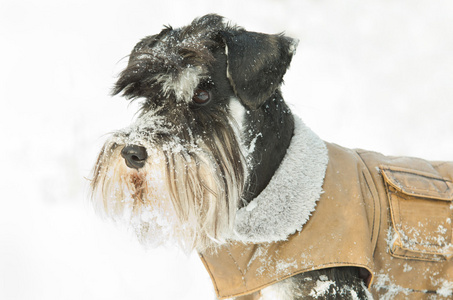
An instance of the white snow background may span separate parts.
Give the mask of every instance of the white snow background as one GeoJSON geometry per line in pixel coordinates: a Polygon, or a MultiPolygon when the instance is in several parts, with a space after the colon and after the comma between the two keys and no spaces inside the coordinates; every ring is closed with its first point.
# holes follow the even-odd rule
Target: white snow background
{"type": "Polygon", "coordinates": [[[188,24],[193,18],[211,12],[218,13],[249,30],[273,33],[285,31],[287,35],[300,39],[298,51],[285,78],[284,97],[310,127],[324,139],[341,145],[375,150],[388,154],[418,156],[430,159],[453,160],[453,1],[385,0],[362,1],[358,0],[261,0],[135,1],[49,0],[33,1],[0,0],[0,167],[0,299],[213,299],[213,290],[207,273],[196,255],[187,257],[176,249],[164,248],[144,251],[128,233],[95,217],[88,201],[88,180],[92,166],[108,132],[124,127],[133,119],[137,107],[118,97],[110,97],[109,93],[117,75],[128,61],[124,58],[142,37],[160,32],[165,23],[178,27],[188,24]]]}

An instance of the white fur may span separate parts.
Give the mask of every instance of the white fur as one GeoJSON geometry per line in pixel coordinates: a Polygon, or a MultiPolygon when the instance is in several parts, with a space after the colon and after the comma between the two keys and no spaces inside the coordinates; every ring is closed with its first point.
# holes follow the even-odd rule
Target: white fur
{"type": "Polygon", "coordinates": [[[188,129],[190,139],[183,144],[175,133],[178,129],[157,111],[151,111],[139,118],[130,126],[116,133],[106,144],[101,154],[95,175],[93,190],[93,199],[98,212],[110,218],[124,224],[135,232],[141,243],[148,246],[157,246],[163,244],[176,242],[182,249],[190,251],[195,248],[200,252],[226,242],[225,238],[230,236],[244,183],[234,176],[235,172],[233,165],[227,162],[228,154],[224,152],[223,142],[218,136],[214,137],[219,149],[217,158],[224,162],[226,176],[222,176],[218,169],[210,149],[201,139],[195,140],[188,129]],[[146,148],[149,157],[144,167],[138,170],[127,167],[121,153],[123,146],[129,144],[140,145],[146,148]],[[161,145],[155,142],[153,134],[166,133],[170,137],[161,145]],[[148,128],[154,128],[151,133],[148,128]]]}
{"type": "Polygon", "coordinates": [[[289,52],[294,55],[296,52],[297,47],[299,43],[299,39],[293,39],[291,43],[289,48],[289,52]]]}
{"type": "Polygon", "coordinates": [[[289,235],[301,230],[303,226],[308,220],[314,210],[322,192],[322,186],[328,161],[328,155],[325,143],[296,117],[295,122],[295,132],[286,155],[277,171],[266,188],[252,201],[245,207],[238,210],[236,216],[234,232],[232,239],[247,243],[259,243],[286,240],[289,235]]]}
{"type": "MultiPolygon", "coordinates": [[[[240,133],[244,132],[243,131],[243,127],[245,116],[246,110],[242,104],[241,104],[239,99],[235,97],[231,97],[230,100],[229,105],[230,113],[232,117],[237,125],[237,128],[240,133]]],[[[233,128],[236,127],[235,125],[233,128]]]]}
{"type": "MultiPolygon", "coordinates": [[[[229,103],[230,117],[230,124],[235,134],[237,140],[239,144],[240,149],[239,149],[244,157],[247,158],[248,154],[249,154],[245,146],[244,141],[244,125],[246,110],[238,98],[232,96],[229,103]]],[[[247,170],[247,166],[245,164],[243,169],[247,170]]]]}
{"type": "Polygon", "coordinates": [[[189,67],[183,70],[177,77],[172,75],[161,75],[158,80],[158,81],[163,83],[162,91],[167,95],[170,91],[174,91],[177,101],[182,101],[187,103],[191,101],[194,91],[199,84],[203,76],[204,71],[202,67],[199,66],[195,67],[189,67]]]}
{"type": "Polygon", "coordinates": [[[261,290],[261,296],[260,300],[291,300],[295,298],[295,292],[297,288],[297,284],[293,278],[289,278],[284,280],[283,280],[261,290]]]}
{"type": "MultiPolygon", "coordinates": [[[[230,84],[232,87],[235,93],[236,95],[237,93],[237,91],[235,83],[233,79],[229,70],[229,61],[227,58],[227,62],[226,75],[229,80],[230,84]]],[[[227,57],[228,59],[228,47],[229,46],[225,45],[225,54],[227,57]]]]}

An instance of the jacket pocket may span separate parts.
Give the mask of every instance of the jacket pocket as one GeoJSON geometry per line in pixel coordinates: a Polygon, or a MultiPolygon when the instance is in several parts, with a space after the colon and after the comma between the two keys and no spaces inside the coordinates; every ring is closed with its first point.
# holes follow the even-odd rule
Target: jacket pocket
{"type": "Polygon", "coordinates": [[[449,180],[434,174],[390,166],[382,166],[380,167],[386,186],[390,209],[392,227],[389,232],[388,239],[389,249],[392,256],[396,257],[431,261],[450,260],[453,256],[452,234],[453,204],[453,183],[449,180]]]}

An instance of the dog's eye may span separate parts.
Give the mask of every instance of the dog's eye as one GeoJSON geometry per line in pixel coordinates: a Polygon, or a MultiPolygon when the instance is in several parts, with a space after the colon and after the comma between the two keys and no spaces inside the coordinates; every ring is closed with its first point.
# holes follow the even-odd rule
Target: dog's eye
{"type": "Polygon", "coordinates": [[[205,104],[209,102],[211,97],[210,93],[208,91],[200,89],[196,89],[198,90],[195,90],[192,100],[194,103],[199,104],[205,104]]]}

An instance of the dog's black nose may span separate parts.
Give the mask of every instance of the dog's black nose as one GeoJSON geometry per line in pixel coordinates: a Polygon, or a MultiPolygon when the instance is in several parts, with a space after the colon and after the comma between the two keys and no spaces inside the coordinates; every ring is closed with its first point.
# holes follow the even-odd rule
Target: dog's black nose
{"type": "Polygon", "coordinates": [[[148,156],[145,148],[141,146],[135,145],[127,145],[122,149],[121,154],[125,160],[126,164],[129,168],[132,168],[139,169],[143,167],[148,156]]]}

